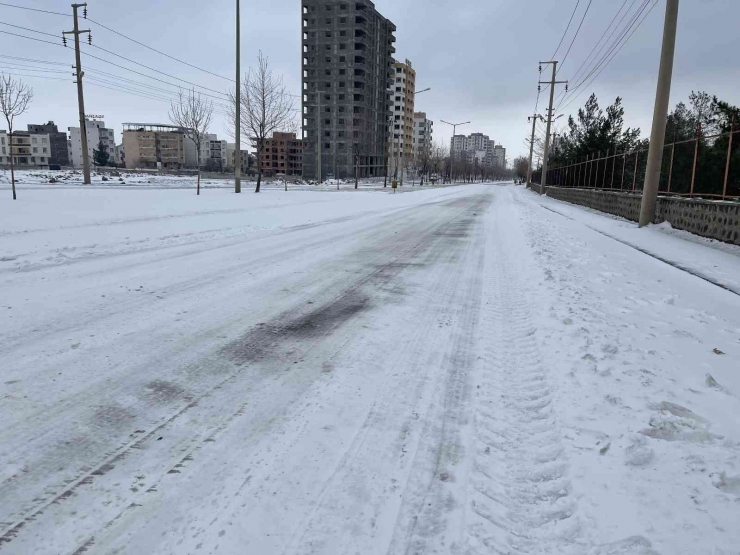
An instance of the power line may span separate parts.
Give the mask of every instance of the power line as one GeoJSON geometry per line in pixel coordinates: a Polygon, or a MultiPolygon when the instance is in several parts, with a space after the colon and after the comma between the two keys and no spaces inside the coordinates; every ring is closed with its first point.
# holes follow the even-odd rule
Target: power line
{"type": "Polygon", "coordinates": [[[0,30],[0,33],[6,34],[40,42],[57,46],[63,46],[61,44],[45,40],[18,34],[7,31],[4,31],[0,30]]]}
{"type": "Polygon", "coordinates": [[[155,52],[168,58],[195,69],[202,71],[211,75],[231,82],[235,82],[235,80],[222,76],[205,69],[189,63],[149,46],[141,42],[126,35],[89,18],[88,21],[128,40],[155,52]]]}
{"type": "MultiPolygon", "coordinates": [[[[619,46],[616,50],[596,74],[589,82],[587,86],[589,86],[606,68],[617,55],[628,41],[629,41],[655,7],[657,4],[657,0],[646,13],[645,12],[641,20],[635,25],[631,25],[630,28],[634,27],[629,35],[619,46]]],[[[646,0],[646,2],[639,14],[643,13],[650,2],[650,0],[646,0]]],[[[572,98],[563,108],[569,106],[579,95],[572,98]]],[[[629,33],[629,28],[625,31],[629,33]]],[[[626,33],[621,36],[623,38],[626,33]]]]}
{"type": "Polygon", "coordinates": [[[0,68],[5,69],[13,70],[30,71],[46,73],[54,73],[71,74],[71,72],[63,70],[55,69],[47,69],[24,65],[6,63],[2,66],[0,68]]]}
{"type": "MultiPolygon", "coordinates": [[[[581,70],[585,67],[593,55],[599,55],[597,49],[606,36],[608,31],[609,31],[624,7],[629,0],[624,0],[618,11],[612,19],[593,48],[590,50],[588,55],[581,65],[571,78],[572,81],[575,81],[581,73],[581,70]]],[[[627,14],[634,4],[636,0],[632,0],[632,4],[625,14],[627,14]]],[[[620,24],[624,18],[624,17],[620,20],[620,24]]],[[[611,32],[613,33],[618,26],[611,32]]]]}
{"type": "Polygon", "coordinates": [[[576,39],[577,38],[583,24],[588,13],[593,0],[589,0],[589,3],[585,11],[578,28],[574,36],[563,60],[560,65],[560,67],[558,70],[558,74],[562,69],[563,65],[567,59],[570,52],[576,39]]]}
{"type": "Polygon", "coordinates": [[[27,10],[32,11],[45,13],[50,14],[67,17],[73,17],[69,14],[39,9],[21,6],[0,2],[0,5],[8,7],[27,10]]]}
{"type": "Polygon", "coordinates": [[[39,60],[27,58],[13,56],[3,55],[0,54],[0,58],[6,58],[16,60],[31,62],[52,65],[61,65],[68,66],[68,63],[61,62],[57,62],[45,60],[39,60]]]}
{"type": "Polygon", "coordinates": [[[620,32],[615,40],[611,44],[604,55],[599,59],[595,61],[593,66],[590,71],[575,88],[578,88],[596,72],[615,50],[619,44],[634,26],[637,21],[651,0],[643,0],[643,3],[636,13],[632,16],[625,27],[620,32]]]}
{"type": "Polygon", "coordinates": [[[566,36],[574,17],[580,3],[580,0],[578,0],[569,21],[567,26],[554,53],[550,58],[550,60],[554,60],[556,55],[560,48],[566,36]]]}
{"type": "Polygon", "coordinates": [[[68,79],[38,75],[21,74],[21,73],[10,72],[7,74],[11,75],[25,77],[45,79],[55,80],[66,81],[74,83],[74,81],[68,81],[68,79]]]}
{"type": "Polygon", "coordinates": [[[20,29],[31,32],[36,33],[43,35],[50,36],[56,38],[60,38],[56,35],[42,31],[40,31],[20,26],[11,24],[4,22],[0,21],[0,24],[15,28],[20,29]]]}

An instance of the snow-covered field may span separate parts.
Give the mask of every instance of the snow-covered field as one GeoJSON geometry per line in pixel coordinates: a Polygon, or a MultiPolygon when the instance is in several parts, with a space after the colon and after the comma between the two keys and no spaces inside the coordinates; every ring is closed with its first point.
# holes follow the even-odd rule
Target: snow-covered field
{"type": "MultiPolygon", "coordinates": [[[[156,172],[117,170],[110,169],[102,172],[91,171],[91,184],[86,188],[140,188],[195,189],[197,181],[196,175],[185,175],[163,174],[156,172]]],[[[17,187],[20,193],[24,189],[48,188],[59,189],[67,187],[83,186],[84,177],[80,170],[20,170],[15,172],[17,187]]],[[[287,187],[288,191],[301,191],[306,190],[317,191],[354,190],[354,180],[327,180],[320,185],[310,182],[305,182],[298,178],[263,178],[260,189],[273,190],[283,190],[287,187]]],[[[205,173],[201,180],[201,189],[225,188],[230,189],[234,188],[233,178],[225,175],[214,178],[205,173]]],[[[358,180],[358,189],[365,191],[389,190],[391,186],[391,179],[374,178],[358,180]]],[[[9,187],[11,180],[10,170],[0,170],[0,188],[9,187]]],[[[256,187],[256,179],[244,177],[242,181],[243,192],[248,192],[256,187]]],[[[418,181],[408,180],[398,191],[404,191],[419,185],[418,181]]],[[[437,187],[444,186],[438,182],[437,187]]]]}
{"type": "Polygon", "coordinates": [[[199,197],[176,186],[125,187],[24,184],[15,203],[0,187],[0,550],[14,554],[102,553],[395,554],[738,554],[740,541],[740,249],[711,243],[662,227],[639,230],[633,224],[535,195],[519,186],[489,184],[430,189],[400,196],[377,191],[281,191],[236,195],[224,187],[208,189],[199,197]]]}

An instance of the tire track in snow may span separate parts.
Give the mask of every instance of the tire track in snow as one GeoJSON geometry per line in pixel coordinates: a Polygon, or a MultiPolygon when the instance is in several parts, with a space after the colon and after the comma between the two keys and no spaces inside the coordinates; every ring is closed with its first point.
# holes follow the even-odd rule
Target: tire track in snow
{"type": "MultiPolygon", "coordinates": [[[[537,331],[527,293],[527,276],[526,247],[518,214],[510,209],[515,205],[509,200],[496,205],[501,207],[495,220],[495,231],[487,257],[487,286],[484,293],[483,338],[480,344],[478,379],[475,408],[475,458],[469,484],[470,500],[465,554],[577,553],[580,529],[576,500],[570,494],[567,458],[561,443],[553,397],[545,360],[538,346],[537,331]]],[[[502,189],[499,198],[511,192],[502,189]]]]}

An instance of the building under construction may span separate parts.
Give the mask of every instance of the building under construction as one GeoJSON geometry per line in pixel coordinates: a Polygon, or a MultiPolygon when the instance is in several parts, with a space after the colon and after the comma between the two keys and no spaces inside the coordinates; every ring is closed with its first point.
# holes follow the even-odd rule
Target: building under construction
{"type": "Polygon", "coordinates": [[[388,90],[394,77],[392,69],[396,26],[379,14],[370,0],[302,0],[302,41],[303,75],[302,118],[304,144],[303,173],[304,179],[349,178],[354,176],[356,160],[360,177],[384,176],[387,167],[390,103],[388,90]],[[320,159],[322,170],[319,177],[318,169],[320,159]]]}

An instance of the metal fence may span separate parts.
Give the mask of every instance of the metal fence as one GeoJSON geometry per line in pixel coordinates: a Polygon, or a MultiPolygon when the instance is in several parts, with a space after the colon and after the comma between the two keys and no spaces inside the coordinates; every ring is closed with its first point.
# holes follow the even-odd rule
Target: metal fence
{"type": "MultiPolygon", "coordinates": [[[[733,121],[732,131],[709,136],[703,135],[699,129],[696,138],[665,144],[659,192],[664,195],[740,200],[740,129],[736,129],[733,121]]],[[[626,191],[641,191],[645,180],[648,150],[640,149],[627,152],[597,153],[564,165],[556,165],[548,169],[547,185],[551,186],[626,191]]],[[[541,184],[542,169],[533,172],[532,182],[541,184]]]]}

